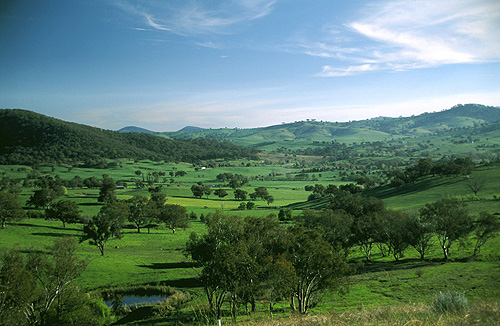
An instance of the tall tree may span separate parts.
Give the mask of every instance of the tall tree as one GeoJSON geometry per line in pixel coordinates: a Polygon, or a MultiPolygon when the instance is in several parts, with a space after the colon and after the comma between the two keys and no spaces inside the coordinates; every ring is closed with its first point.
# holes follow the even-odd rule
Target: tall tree
{"type": "MultiPolygon", "coordinates": [[[[38,252],[29,253],[28,258],[27,269],[33,276],[37,285],[38,291],[38,298],[27,307],[26,311],[26,315],[30,323],[36,325],[45,325],[48,315],[50,309],[69,287],[70,284],[85,270],[88,262],[80,259],[74,254],[77,248],[77,241],[73,238],[65,237],[55,241],[53,245],[48,248],[53,258],[49,260],[47,256],[38,252]]],[[[63,303],[59,300],[57,304],[61,305],[63,303]]],[[[61,313],[56,309],[57,314],[61,313]]]]}
{"type": "MultiPolygon", "coordinates": [[[[323,239],[321,234],[316,230],[307,229],[302,227],[295,227],[290,229],[287,238],[288,243],[286,257],[289,259],[296,271],[297,281],[294,287],[300,313],[307,313],[313,299],[323,290],[328,288],[332,290],[340,290],[345,283],[346,277],[349,272],[349,267],[343,255],[333,250],[332,246],[323,239]]],[[[296,306],[292,301],[292,307],[296,306]]]]}
{"type": "Polygon", "coordinates": [[[20,219],[24,217],[25,213],[18,201],[16,196],[8,192],[0,191],[0,215],[1,227],[5,229],[7,221],[12,221],[20,219]]]}
{"type": "Polygon", "coordinates": [[[485,212],[480,212],[479,217],[475,221],[475,229],[474,234],[476,241],[473,254],[474,256],[479,253],[482,246],[489,240],[496,236],[500,231],[500,222],[496,216],[485,212]]]}
{"type": "Polygon", "coordinates": [[[97,216],[92,217],[84,226],[83,230],[83,234],[80,239],[80,243],[88,240],[91,245],[96,245],[104,257],[104,249],[107,242],[110,238],[114,237],[118,239],[122,237],[121,232],[123,225],[129,214],[129,208],[125,203],[119,202],[112,202],[114,203],[109,203],[103,206],[97,216]]]}
{"type": "Polygon", "coordinates": [[[116,197],[115,193],[116,185],[115,181],[111,178],[110,177],[104,176],[102,182],[101,188],[99,193],[98,202],[110,203],[116,201],[116,197]]]}
{"type": "Polygon", "coordinates": [[[43,188],[38,190],[34,191],[33,195],[28,199],[27,204],[29,206],[34,206],[37,208],[41,207],[45,209],[48,209],[53,201],[59,196],[53,189],[47,188],[43,188]]]}
{"type": "Polygon", "coordinates": [[[160,211],[159,216],[159,220],[165,224],[167,228],[171,229],[174,234],[175,234],[177,228],[186,228],[189,224],[189,220],[186,208],[180,205],[174,204],[166,204],[160,211]]]}
{"type": "Polygon", "coordinates": [[[63,227],[66,227],[66,223],[77,223],[79,220],[81,211],[80,210],[77,203],[71,200],[60,200],[53,205],[45,211],[46,217],[49,219],[59,220],[63,223],[63,227]]]}
{"type": "Polygon", "coordinates": [[[427,204],[420,210],[423,220],[424,220],[430,223],[443,251],[444,257],[447,261],[449,257],[449,250],[453,243],[456,241],[466,237],[473,229],[473,219],[469,214],[465,203],[453,199],[443,198],[431,204],[427,204]]]}
{"type": "Polygon", "coordinates": [[[137,195],[126,201],[129,207],[129,212],[128,221],[132,223],[136,226],[138,234],[140,231],[141,227],[144,227],[151,223],[152,218],[151,216],[152,210],[151,212],[149,201],[147,197],[137,195]]]}

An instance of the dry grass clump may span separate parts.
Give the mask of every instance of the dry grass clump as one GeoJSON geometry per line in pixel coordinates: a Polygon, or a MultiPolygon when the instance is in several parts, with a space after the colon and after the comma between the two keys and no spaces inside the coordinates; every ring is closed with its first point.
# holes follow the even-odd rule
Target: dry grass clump
{"type": "MultiPolygon", "coordinates": [[[[294,316],[287,318],[271,320],[262,320],[239,322],[231,325],[248,326],[354,326],[368,325],[385,326],[432,326],[463,326],[476,325],[487,326],[500,325],[500,303],[480,302],[472,306],[469,310],[457,312],[448,312],[442,313],[436,312],[431,305],[418,304],[384,307],[345,312],[340,314],[335,313],[315,316],[294,316]]],[[[223,324],[231,324],[227,322],[223,324]]]]}

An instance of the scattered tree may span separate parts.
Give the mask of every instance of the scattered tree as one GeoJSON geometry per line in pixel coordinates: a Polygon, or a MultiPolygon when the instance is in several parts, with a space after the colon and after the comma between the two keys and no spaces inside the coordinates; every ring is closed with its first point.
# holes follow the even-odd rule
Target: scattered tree
{"type": "Polygon", "coordinates": [[[480,251],[481,247],[490,239],[496,236],[500,231],[500,223],[497,217],[493,215],[486,212],[480,212],[479,217],[475,221],[475,229],[474,233],[476,241],[473,256],[477,255],[480,251]]]}
{"type": "Polygon", "coordinates": [[[8,192],[0,191],[0,215],[1,227],[5,229],[7,221],[12,221],[20,219],[24,217],[25,213],[18,201],[16,196],[8,192]]]}
{"type": "Polygon", "coordinates": [[[63,223],[63,227],[66,227],[66,223],[76,223],[79,221],[81,212],[79,208],[77,203],[71,200],[60,200],[53,205],[45,211],[46,218],[50,219],[59,220],[63,223]]]}
{"type": "Polygon", "coordinates": [[[110,238],[114,237],[118,239],[122,237],[121,232],[123,225],[129,214],[129,208],[125,203],[119,202],[112,202],[114,203],[109,203],[103,206],[97,216],[92,217],[84,226],[82,236],[80,239],[80,243],[90,239],[89,243],[98,247],[102,255],[104,255],[104,249],[107,242],[110,238]]]}

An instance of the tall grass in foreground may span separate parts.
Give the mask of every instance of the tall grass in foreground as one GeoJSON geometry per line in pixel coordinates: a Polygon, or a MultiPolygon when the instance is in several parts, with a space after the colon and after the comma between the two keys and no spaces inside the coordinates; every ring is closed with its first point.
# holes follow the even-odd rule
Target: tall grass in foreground
{"type": "Polygon", "coordinates": [[[459,312],[451,312],[441,313],[437,312],[432,305],[417,304],[413,305],[393,306],[371,309],[364,309],[357,311],[350,311],[339,314],[335,314],[312,316],[293,316],[289,318],[272,320],[255,320],[233,323],[225,322],[224,325],[253,326],[325,326],[380,325],[426,325],[433,326],[482,325],[487,326],[500,325],[500,303],[482,302],[478,302],[468,310],[459,312]]]}

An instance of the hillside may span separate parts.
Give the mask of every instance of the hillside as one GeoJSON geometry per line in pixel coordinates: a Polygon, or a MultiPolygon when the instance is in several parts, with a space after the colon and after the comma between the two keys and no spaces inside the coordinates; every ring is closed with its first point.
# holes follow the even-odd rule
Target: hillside
{"type": "Polygon", "coordinates": [[[124,133],[131,132],[140,133],[155,134],[156,132],[146,129],[134,126],[126,126],[128,127],[124,127],[118,130],[118,132],[124,133]]]}
{"type": "Polygon", "coordinates": [[[149,159],[157,161],[173,161],[194,162],[200,160],[223,158],[231,159],[255,157],[255,151],[244,147],[234,145],[229,142],[222,142],[212,139],[168,139],[145,133],[122,133],[64,121],[25,110],[13,110],[5,109],[0,111],[0,164],[20,164],[31,165],[39,163],[64,163],[77,164],[83,162],[88,166],[102,166],[109,159],[127,158],[138,159],[149,159]]]}
{"type": "Polygon", "coordinates": [[[500,107],[487,106],[475,104],[467,104],[465,105],[457,105],[449,109],[438,112],[426,113],[417,116],[393,118],[378,118],[366,120],[341,123],[310,120],[296,122],[259,128],[241,129],[237,128],[231,129],[226,128],[198,130],[194,133],[181,130],[177,132],[163,132],[159,134],[169,138],[212,138],[220,140],[228,140],[236,144],[255,147],[263,149],[276,148],[291,141],[297,142],[332,141],[347,143],[369,141],[382,141],[394,138],[421,137],[449,131],[458,128],[473,128],[481,125],[500,121],[500,107]]]}

